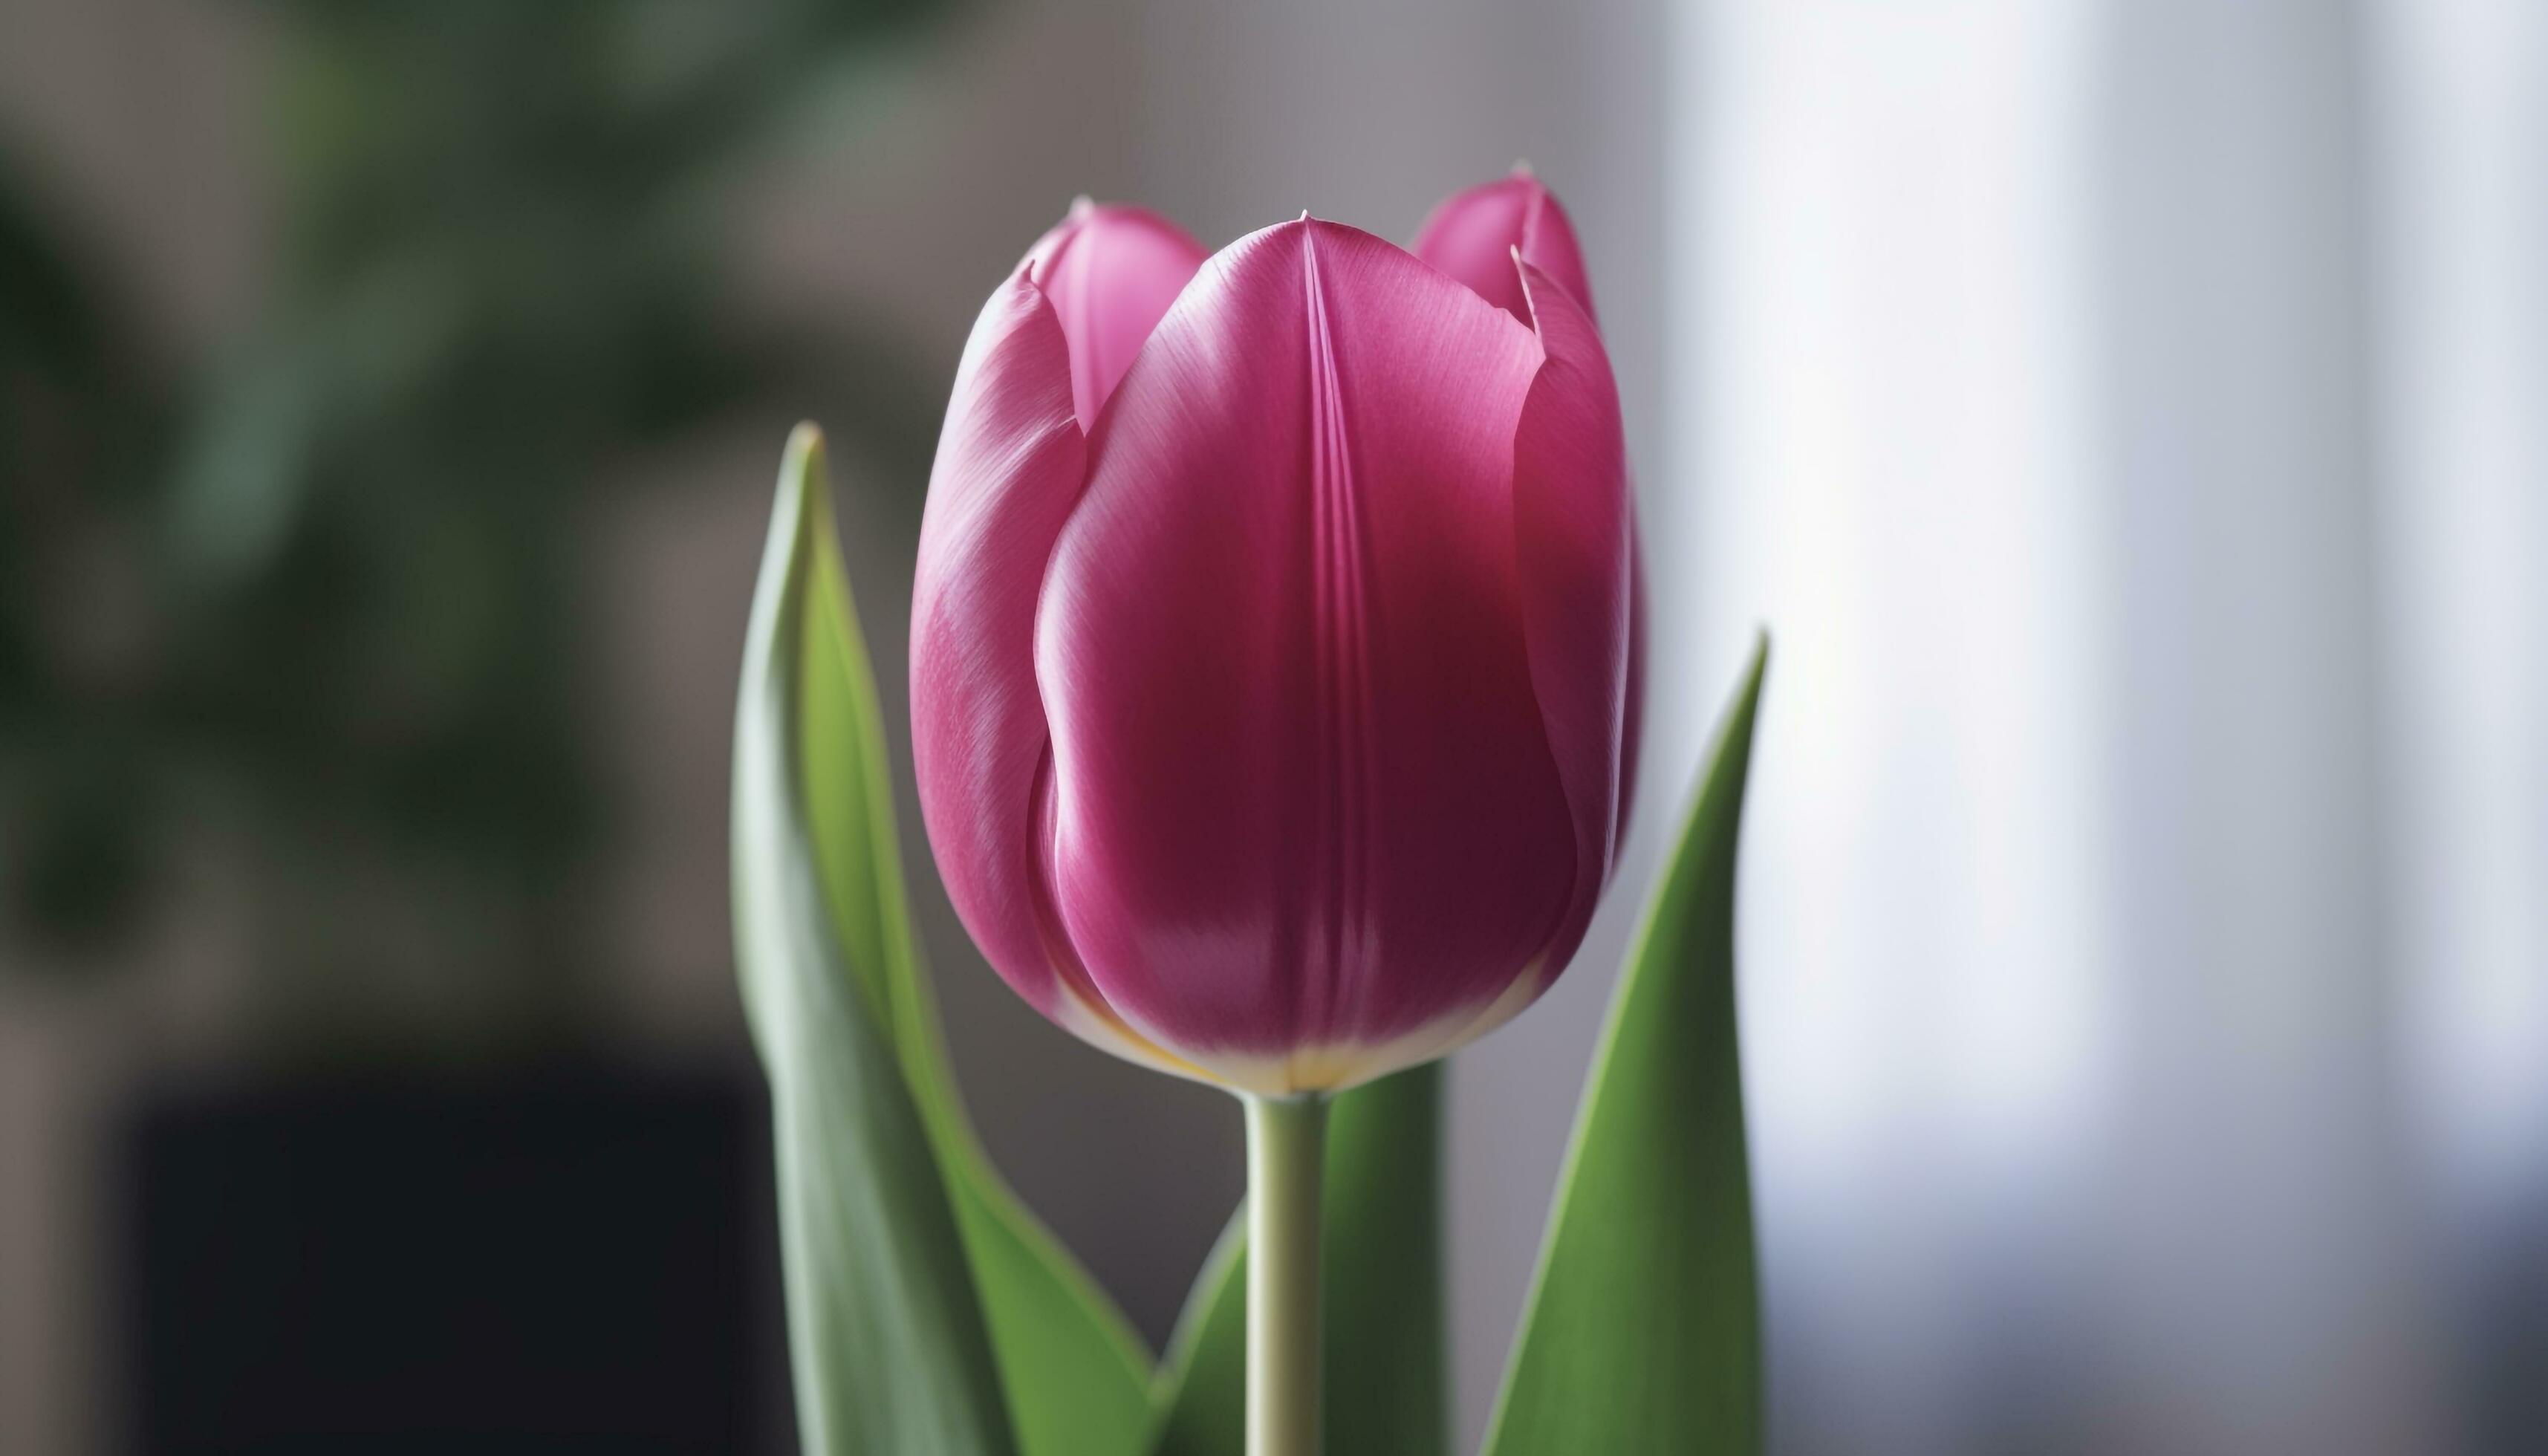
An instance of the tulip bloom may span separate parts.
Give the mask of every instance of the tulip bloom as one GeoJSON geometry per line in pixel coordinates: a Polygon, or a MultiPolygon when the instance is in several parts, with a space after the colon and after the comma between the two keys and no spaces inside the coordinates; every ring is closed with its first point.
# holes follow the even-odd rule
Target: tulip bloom
{"type": "Polygon", "coordinates": [[[1574,954],[1615,861],[1634,754],[1639,606],[1617,397],[1573,230],[1553,198],[1526,172],[1453,197],[1434,214],[1414,251],[1310,217],[1251,233],[1212,256],[1155,214],[1083,203],[1033,248],[981,313],[959,369],[930,488],[917,568],[911,649],[915,758],[926,824],[954,905],[997,970],[1047,1017],[1133,1059],[1267,1097],[1332,1091],[1440,1055],[1514,1015],[1549,986],[1574,954]]]}

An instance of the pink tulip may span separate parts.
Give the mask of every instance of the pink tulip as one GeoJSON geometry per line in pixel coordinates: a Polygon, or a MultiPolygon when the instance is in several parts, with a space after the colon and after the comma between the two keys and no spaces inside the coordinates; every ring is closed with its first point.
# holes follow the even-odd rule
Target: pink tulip
{"type": "Polygon", "coordinates": [[[1636,571],[1617,401],[1572,229],[1553,198],[1525,173],[1457,195],[1434,214],[1414,254],[1356,229],[1308,217],[1247,235],[1211,257],[1172,224],[1136,208],[1080,206],[1039,243],[983,310],[959,369],[931,484],[915,587],[911,666],[915,752],[925,820],[953,902],[993,965],[1031,1002],[1077,1035],[1132,1058],[1267,1097],[1340,1089],[1442,1054],[1512,1016],[1548,987],[1574,954],[1614,863],[1634,746],[1636,571]]]}

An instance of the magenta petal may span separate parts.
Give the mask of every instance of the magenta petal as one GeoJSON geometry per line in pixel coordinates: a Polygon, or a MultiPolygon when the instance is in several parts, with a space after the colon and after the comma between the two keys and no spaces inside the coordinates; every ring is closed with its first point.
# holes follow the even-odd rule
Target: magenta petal
{"type": "Polygon", "coordinates": [[[1632,526],[1618,400],[1605,352],[1592,319],[1566,291],[1526,262],[1520,266],[1545,354],[1514,434],[1514,521],[1519,562],[1520,601],[1532,679],[1573,818],[1580,866],[1567,916],[1551,948],[1549,975],[1564,967],[1589,922],[1615,853],[1622,795],[1622,762],[1634,617],[1632,526]]]}
{"type": "Polygon", "coordinates": [[[1436,207],[1420,231],[1413,251],[1421,258],[1527,324],[1533,317],[1512,261],[1514,253],[1565,287],[1589,318],[1594,312],[1589,277],[1572,223],[1553,195],[1524,167],[1509,176],[1460,192],[1436,207]]]}
{"type": "Polygon", "coordinates": [[[1032,835],[1036,777],[1047,738],[1033,666],[1034,617],[1047,558],[1081,491],[1086,451],[1073,410],[1070,355],[1052,311],[1023,267],[987,304],[966,346],[935,464],[920,538],[913,602],[911,703],[916,774],[925,820],[941,873],[956,908],[991,963],[1030,1001],[1050,1015],[1061,1015],[1060,990],[1035,910],[1032,835]]]}
{"type": "Polygon", "coordinates": [[[1108,1002],[1156,1040],[1201,1062],[1388,1040],[1484,1007],[1537,964],[1580,879],[1566,790],[1544,739],[1523,634],[1510,479],[1515,424],[1540,358],[1529,332],[1401,249],[1357,230],[1307,219],[1246,236],[1210,261],[1148,341],[1093,436],[1088,491],[1056,547],[1039,618],[1037,669],[1053,729],[1053,887],[1070,937],[1108,1002]]]}
{"type": "Polygon", "coordinates": [[[1082,429],[1092,428],[1098,412],[1150,333],[1205,259],[1207,253],[1189,234],[1158,215],[1137,207],[1093,204],[1084,199],[1028,253],[1032,276],[1053,306],[1069,348],[1072,403],[1082,429]]]}

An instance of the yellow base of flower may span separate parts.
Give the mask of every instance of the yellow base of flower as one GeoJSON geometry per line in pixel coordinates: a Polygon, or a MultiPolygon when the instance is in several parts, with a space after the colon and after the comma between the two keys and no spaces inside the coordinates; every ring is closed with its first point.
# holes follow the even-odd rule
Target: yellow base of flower
{"type": "Polygon", "coordinates": [[[1084,1040],[1138,1064],[1257,1097],[1284,1098],[1338,1092],[1444,1055],[1502,1026],[1532,1002],[1544,987],[1540,967],[1534,964],[1486,1005],[1459,1010],[1385,1041],[1312,1046],[1272,1054],[1222,1050],[1175,1053],[1112,1009],[1090,1003],[1064,987],[1062,1024],[1084,1040]]]}

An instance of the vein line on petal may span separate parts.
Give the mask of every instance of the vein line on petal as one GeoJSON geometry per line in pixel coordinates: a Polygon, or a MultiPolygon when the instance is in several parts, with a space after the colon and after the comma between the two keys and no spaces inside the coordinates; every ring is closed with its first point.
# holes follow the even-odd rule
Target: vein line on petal
{"type": "Polygon", "coordinates": [[[1315,887],[1316,912],[1310,919],[1323,975],[1304,974],[1291,1042],[1296,1046],[1331,1039],[1345,1022],[1345,1004],[1353,988],[1365,979],[1374,953],[1368,882],[1375,866],[1373,794],[1378,756],[1371,676],[1372,605],[1368,581],[1369,566],[1332,320],[1319,259],[1315,224],[1301,232],[1308,380],[1318,779],[1328,788],[1319,801],[1316,845],[1324,882],[1315,887]]]}

